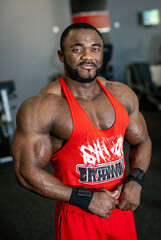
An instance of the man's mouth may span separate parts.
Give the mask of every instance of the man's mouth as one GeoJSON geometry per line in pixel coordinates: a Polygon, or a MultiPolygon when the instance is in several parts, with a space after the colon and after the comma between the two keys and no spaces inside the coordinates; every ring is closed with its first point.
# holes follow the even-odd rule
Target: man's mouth
{"type": "Polygon", "coordinates": [[[97,67],[96,64],[89,62],[84,62],[78,65],[85,69],[91,69],[97,67]]]}

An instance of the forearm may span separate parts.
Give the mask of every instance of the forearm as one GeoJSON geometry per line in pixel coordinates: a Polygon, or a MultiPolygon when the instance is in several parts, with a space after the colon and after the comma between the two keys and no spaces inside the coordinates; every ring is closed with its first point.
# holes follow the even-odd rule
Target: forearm
{"type": "Polygon", "coordinates": [[[25,138],[25,134],[17,131],[14,136],[12,143],[12,153],[15,173],[18,181],[21,185],[29,190],[38,194],[45,197],[57,200],[64,201],[68,202],[71,196],[72,188],[66,185],[65,185],[51,174],[45,170],[45,167],[48,163],[52,152],[52,146],[51,142],[50,137],[46,136],[41,137],[33,134],[29,138],[28,134],[25,138]]]}
{"type": "Polygon", "coordinates": [[[136,168],[140,168],[141,169],[145,172],[146,172],[150,164],[151,154],[152,145],[149,136],[147,136],[145,140],[142,142],[135,146],[131,146],[129,157],[130,167],[130,169],[136,168]]]}
{"type": "MultiPolygon", "coordinates": [[[[130,155],[129,157],[130,161],[130,170],[135,169],[134,172],[130,172],[128,176],[124,186],[123,187],[122,197],[120,203],[118,207],[122,210],[130,210],[134,211],[139,205],[140,203],[141,191],[143,187],[144,189],[144,177],[137,179],[137,176],[134,174],[137,174],[138,169],[134,168],[138,168],[146,172],[148,168],[150,163],[151,153],[151,141],[149,137],[147,136],[145,140],[138,144],[134,146],[131,146],[130,155]]],[[[142,174],[143,172],[139,170],[141,172],[142,174]]]]}
{"type": "Polygon", "coordinates": [[[66,185],[61,182],[55,177],[45,170],[37,167],[30,167],[32,168],[18,169],[15,168],[15,172],[18,180],[21,185],[29,190],[38,194],[44,197],[50,198],[51,199],[63,201],[68,202],[70,198],[72,190],[72,188],[66,185]]]}
{"type": "MultiPolygon", "coordinates": [[[[29,190],[34,192],[42,196],[56,200],[62,201],[65,202],[70,202],[70,200],[73,188],[62,183],[56,178],[49,173],[42,169],[33,167],[29,170],[30,169],[23,171],[21,170],[17,175],[17,177],[22,186],[23,186],[29,190]]],[[[89,211],[99,216],[104,218],[108,218],[109,216],[107,215],[111,214],[113,209],[118,205],[119,201],[117,200],[117,196],[118,192],[117,191],[113,193],[104,189],[104,191],[99,191],[93,194],[93,196],[90,200],[90,204],[89,211]]],[[[78,206],[77,204],[71,203],[72,204],[78,206]]],[[[84,208],[80,206],[80,207],[84,209],[84,208]]]]}

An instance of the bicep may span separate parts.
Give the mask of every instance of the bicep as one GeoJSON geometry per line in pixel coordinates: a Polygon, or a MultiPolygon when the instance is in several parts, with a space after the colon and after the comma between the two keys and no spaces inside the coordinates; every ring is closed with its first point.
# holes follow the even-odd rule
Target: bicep
{"type": "Polygon", "coordinates": [[[126,130],[125,137],[126,140],[132,145],[137,145],[141,143],[142,143],[148,139],[148,133],[146,123],[143,116],[140,111],[136,111],[131,114],[129,124],[126,130]]]}
{"type": "Polygon", "coordinates": [[[30,167],[35,166],[39,166],[43,168],[49,160],[52,149],[50,134],[50,128],[51,116],[46,112],[42,106],[42,101],[40,97],[36,97],[27,100],[22,104],[18,111],[16,120],[17,126],[16,132],[13,139],[12,144],[12,153],[14,161],[16,168],[20,168],[21,166],[30,167]]]}
{"type": "Polygon", "coordinates": [[[12,154],[14,162],[14,167],[16,175],[18,178],[22,178],[20,177],[25,174],[26,176],[27,172],[29,172],[35,167],[40,168],[44,168],[49,161],[50,157],[52,153],[52,146],[50,136],[49,134],[32,133],[28,134],[25,133],[20,131],[16,131],[12,143],[12,154]]]}

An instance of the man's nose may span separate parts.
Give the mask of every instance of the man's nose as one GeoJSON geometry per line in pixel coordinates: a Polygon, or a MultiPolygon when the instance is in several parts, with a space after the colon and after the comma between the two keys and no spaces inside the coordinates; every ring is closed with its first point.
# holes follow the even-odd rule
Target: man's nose
{"type": "Polygon", "coordinates": [[[88,50],[84,50],[86,51],[83,51],[83,53],[81,57],[82,60],[93,60],[94,59],[93,56],[92,52],[88,50]]]}

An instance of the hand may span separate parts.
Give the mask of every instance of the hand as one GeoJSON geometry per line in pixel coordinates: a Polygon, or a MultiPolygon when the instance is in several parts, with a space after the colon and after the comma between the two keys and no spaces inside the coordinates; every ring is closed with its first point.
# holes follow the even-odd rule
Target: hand
{"type": "MultiPolygon", "coordinates": [[[[140,204],[140,200],[142,187],[136,182],[134,181],[130,181],[128,182],[127,182],[123,191],[121,195],[120,203],[119,203],[118,207],[119,209],[124,211],[125,210],[129,210],[134,211],[140,204]]],[[[121,186],[120,185],[117,189],[119,192],[122,187],[123,186],[121,186]]]]}
{"type": "Polygon", "coordinates": [[[93,213],[103,218],[107,219],[109,216],[107,215],[111,214],[113,209],[119,204],[118,197],[118,191],[110,192],[112,191],[108,191],[105,189],[101,189],[103,190],[102,192],[100,191],[94,193],[93,196],[93,197],[89,206],[89,210],[93,213]]]}

